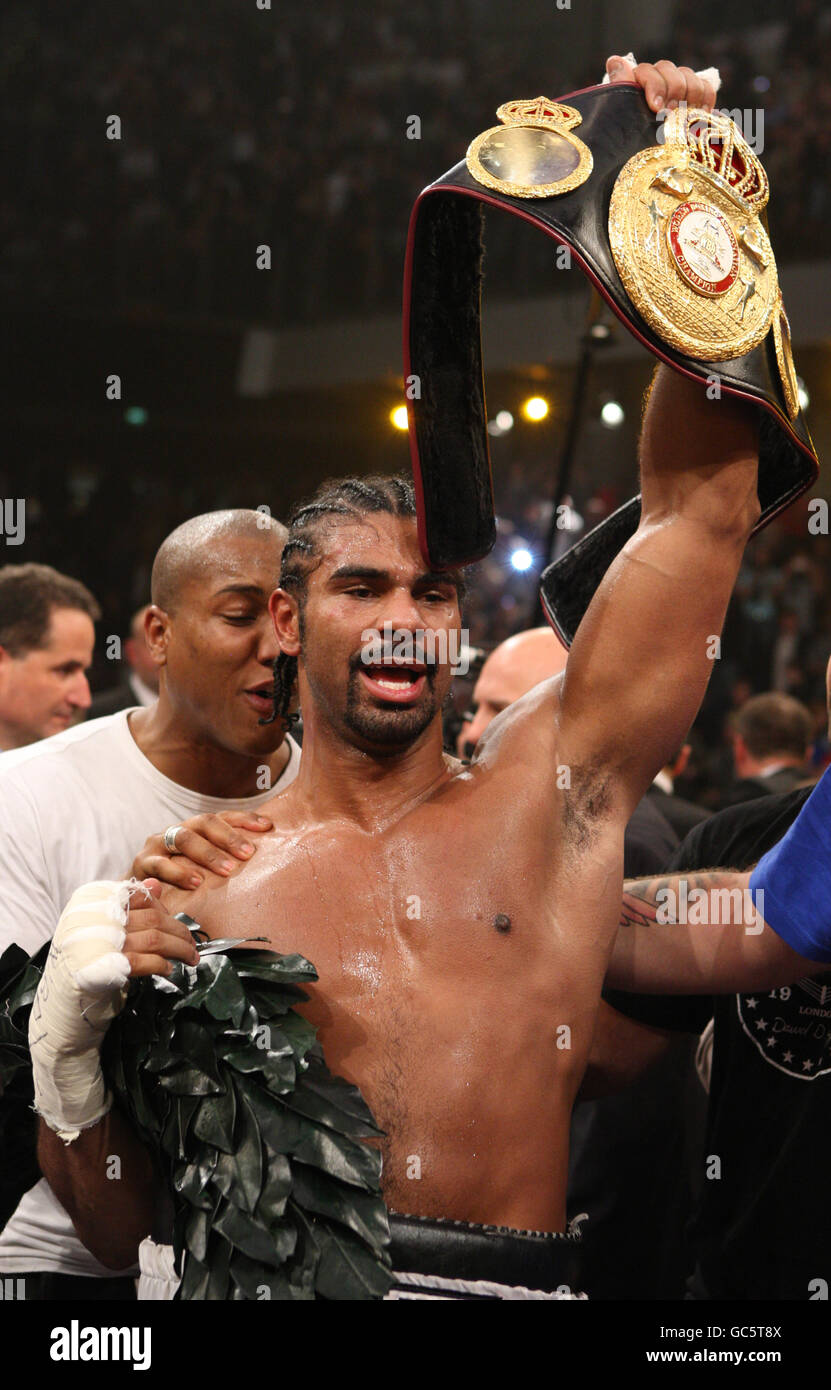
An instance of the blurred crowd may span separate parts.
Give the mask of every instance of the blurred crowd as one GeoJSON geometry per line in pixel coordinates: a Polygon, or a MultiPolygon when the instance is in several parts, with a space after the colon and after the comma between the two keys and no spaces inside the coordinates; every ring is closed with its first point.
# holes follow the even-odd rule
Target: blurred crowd
{"type": "MultiPolygon", "coordinates": [[[[414,192],[453,164],[502,100],[556,86],[550,47],[505,9],[483,13],[474,0],[448,0],[439,8],[386,0],[357,9],[335,0],[233,10],[222,0],[202,0],[196,11],[126,0],[116,8],[79,0],[70,14],[50,0],[37,9],[11,0],[0,19],[0,57],[9,161],[0,219],[2,291],[18,305],[207,315],[292,323],[373,311],[398,311],[405,230],[414,192]],[[272,250],[268,277],[256,270],[257,247],[272,250]],[[117,115],[121,139],[107,139],[107,122],[117,115]]],[[[721,67],[727,109],[765,110],[763,155],[775,193],[769,215],[779,260],[812,257],[828,223],[830,189],[824,175],[831,138],[831,12],[811,0],[781,10],[762,2],[752,12],[684,0],[667,50],[680,62],[721,67]]],[[[509,294],[526,295],[538,284],[533,259],[545,270],[544,250],[529,241],[504,285],[509,294]]],[[[578,88],[599,80],[606,54],[600,51],[560,77],[578,88]]],[[[651,61],[662,54],[640,50],[637,57],[651,61]]]]}

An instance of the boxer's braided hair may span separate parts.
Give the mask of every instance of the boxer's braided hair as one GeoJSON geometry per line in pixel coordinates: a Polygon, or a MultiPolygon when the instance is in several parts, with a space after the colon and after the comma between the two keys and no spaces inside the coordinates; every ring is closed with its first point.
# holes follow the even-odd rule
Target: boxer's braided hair
{"type": "MultiPolygon", "coordinates": [[[[309,501],[299,504],[289,516],[288,535],[282,555],[280,586],[297,595],[300,612],[300,635],[303,636],[303,610],[308,578],[321,560],[320,533],[325,523],[340,520],[360,521],[370,514],[382,512],[401,518],[416,517],[415,497],[412,482],[402,475],[381,476],[374,475],[362,478],[353,477],[324,482],[309,501]]],[[[288,712],[296,694],[297,658],[282,653],[275,661],[273,691],[274,708],[270,719],[260,721],[267,724],[281,718],[288,724],[295,723],[300,716],[288,712]]]]}

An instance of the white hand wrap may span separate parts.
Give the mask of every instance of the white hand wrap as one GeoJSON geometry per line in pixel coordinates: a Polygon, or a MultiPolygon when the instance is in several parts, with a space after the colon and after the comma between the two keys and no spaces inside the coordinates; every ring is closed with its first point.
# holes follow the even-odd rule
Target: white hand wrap
{"type": "Polygon", "coordinates": [[[112,1106],[112,1097],[106,1089],[100,1063],[100,1050],[109,1023],[121,1009],[131,966],[122,952],[130,893],[142,885],[133,880],[123,882],[103,881],[86,884],[74,892],[59,921],[30,1015],[29,1040],[34,1073],[35,1108],[49,1127],[68,1144],[78,1137],[80,1131],[98,1123],[112,1106]]]}

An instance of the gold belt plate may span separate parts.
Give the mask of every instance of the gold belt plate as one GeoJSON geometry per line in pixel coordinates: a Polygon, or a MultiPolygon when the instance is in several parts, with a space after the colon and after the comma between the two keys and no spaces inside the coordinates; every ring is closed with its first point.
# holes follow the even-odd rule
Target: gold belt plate
{"type": "Polygon", "coordinates": [[[721,179],[711,178],[683,147],[666,145],[639,152],[621,170],[612,193],[609,212],[609,236],[614,260],[625,289],[639,313],[661,339],[692,358],[721,361],[743,356],[765,338],[780,300],[776,266],[769,238],[759,218],[721,179]]]}
{"type": "Polygon", "coordinates": [[[571,132],[583,120],[576,109],[541,96],[534,99],[508,102],[499,107],[496,113],[503,124],[484,131],[473,140],[466,153],[467,168],[476,181],[484,186],[512,197],[523,198],[547,198],[573,190],[588,180],[593,168],[593,158],[589,147],[571,132]]]}

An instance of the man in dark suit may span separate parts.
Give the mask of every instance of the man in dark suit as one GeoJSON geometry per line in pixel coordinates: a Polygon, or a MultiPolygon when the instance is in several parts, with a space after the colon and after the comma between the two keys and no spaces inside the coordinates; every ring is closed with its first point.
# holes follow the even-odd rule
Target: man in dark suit
{"type": "Polygon", "coordinates": [[[736,779],[726,790],[721,803],[723,807],[735,805],[761,796],[785,793],[814,780],[806,762],[812,731],[812,722],[809,710],[799,701],[781,692],[769,692],[752,697],[735,715],[731,732],[736,779]]]}
{"type": "Polygon", "coordinates": [[[685,743],[676,756],[657,775],[648,791],[647,796],[655,807],[670,824],[681,842],[690,831],[710,814],[706,809],[676,794],[674,788],[675,780],[681,776],[686,768],[691,752],[691,744],[685,743]]]}
{"type": "Polygon", "coordinates": [[[94,696],[87,717],[91,719],[115,713],[122,709],[153,704],[158,694],[158,671],[144,637],[145,618],[151,605],[145,605],[134,614],[130,624],[130,635],[123,641],[123,660],[126,665],[122,679],[117,685],[94,696]]]}

